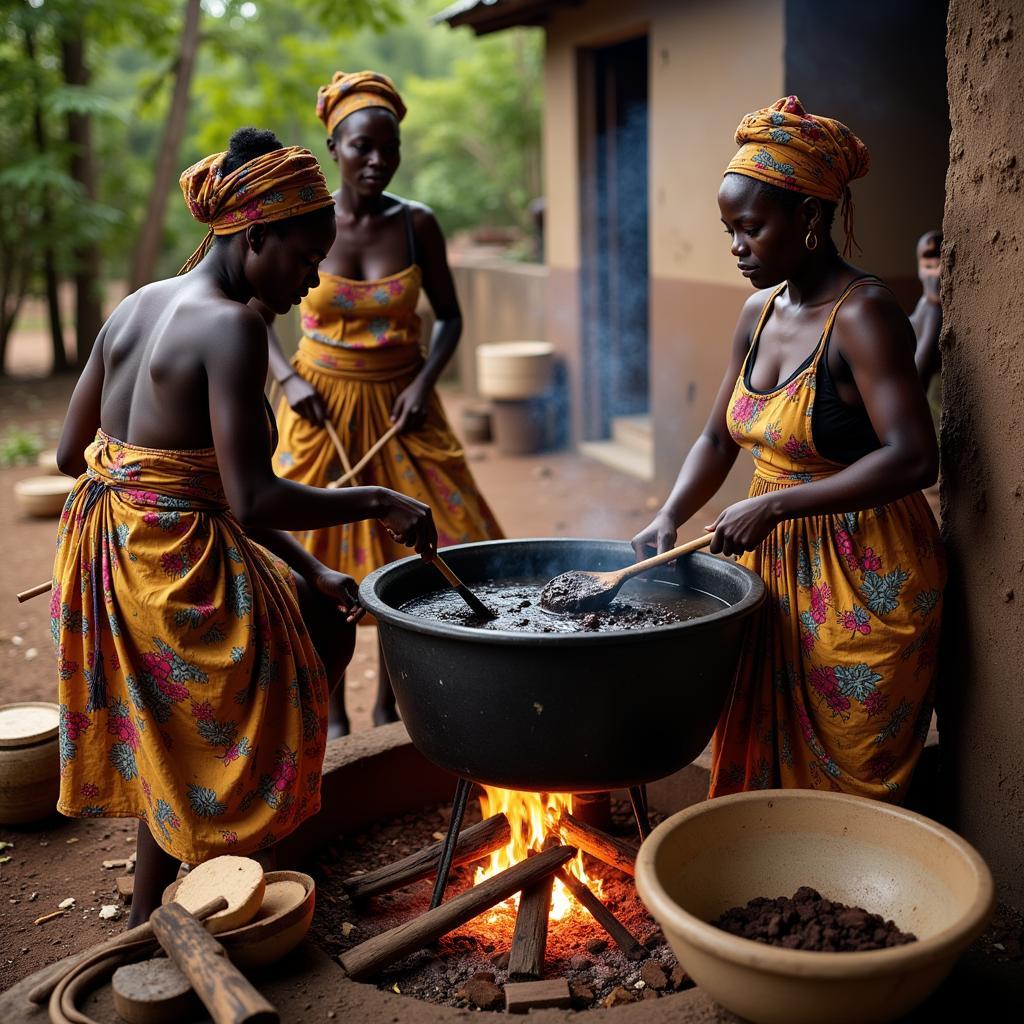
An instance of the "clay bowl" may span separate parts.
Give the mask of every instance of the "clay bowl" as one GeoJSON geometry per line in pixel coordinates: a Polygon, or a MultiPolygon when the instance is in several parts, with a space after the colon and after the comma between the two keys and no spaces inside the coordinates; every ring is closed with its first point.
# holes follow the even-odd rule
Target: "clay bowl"
{"type": "Polygon", "coordinates": [[[0,706],[0,825],[20,824],[43,819],[55,811],[59,793],[60,772],[58,732],[59,722],[59,708],[57,704],[46,702],[23,702],[0,706]]]}
{"type": "Polygon", "coordinates": [[[42,473],[50,475],[60,475],[61,473],[57,463],[57,449],[47,449],[40,452],[36,460],[37,467],[42,473]]]}
{"type": "MultiPolygon", "coordinates": [[[[232,962],[245,971],[267,966],[286,955],[302,941],[310,927],[315,907],[315,882],[309,875],[296,871],[280,870],[267,872],[265,876],[266,888],[263,905],[252,920],[243,926],[217,934],[216,938],[223,946],[232,962]],[[303,895],[298,899],[290,898],[288,892],[275,889],[275,883],[296,883],[302,887],[303,895]]],[[[161,903],[166,904],[172,901],[180,883],[180,879],[164,890],[161,903]]]]}
{"type": "Polygon", "coordinates": [[[59,516],[76,481],[69,477],[50,475],[23,479],[14,484],[15,501],[22,513],[35,517],[52,517],[59,516]]]}
{"type": "Polygon", "coordinates": [[[731,1011],[760,1024],[871,1024],[901,1017],[925,999],[945,977],[961,953],[984,928],[994,903],[992,875],[979,854],[957,834],[918,814],[860,797],[804,790],[770,790],[717,798],[680,811],[657,827],[641,847],[636,864],[636,888],[688,973],[707,994],[731,1011]],[[869,952],[832,953],[785,949],[734,936],[707,924],[728,909],[760,896],[792,895],[802,884],[811,886],[829,898],[879,914],[918,936],[916,943],[869,952]]]}

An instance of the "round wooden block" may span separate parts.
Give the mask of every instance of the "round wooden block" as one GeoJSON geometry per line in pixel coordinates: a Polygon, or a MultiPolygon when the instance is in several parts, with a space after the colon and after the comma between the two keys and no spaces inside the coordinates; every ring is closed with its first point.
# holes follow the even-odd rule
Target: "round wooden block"
{"type": "Polygon", "coordinates": [[[116,970],[111,981],[114,1005],[118,1014],[130,1024],[176,1024],[190,1019],[201,1007],[187,979],[170,959],[159,958],[123,966],[116,970]]]}
{"type": "Polygon", "coordinates": [[[214,934],[240,927],[254,918],[262,905],[265,891],[264,869],[258,862],[250,858],[226,855],[211,859],[193,868],[177,887],[172,899],[191,912],[195,912],[212,899],[222,895],[228,902],[228,907],[207,920],[206,929],[214,934]]]}

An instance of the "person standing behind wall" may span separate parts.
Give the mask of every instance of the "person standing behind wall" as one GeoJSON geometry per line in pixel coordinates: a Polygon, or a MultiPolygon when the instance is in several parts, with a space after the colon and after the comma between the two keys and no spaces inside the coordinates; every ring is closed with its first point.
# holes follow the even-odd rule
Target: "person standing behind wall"
{"type": "Polygon", "coordinates": [[[917,340],[915,360],[919,376],[927,394],[937,435],[941,410],[941,357],[939,342],[942,325],[942,312],[940,286],[940,255],[942,240],[942,231],[930,230],[921,236],[916,247],[918,275],[922,285],[922,294],[910,318],[917,340]]]}

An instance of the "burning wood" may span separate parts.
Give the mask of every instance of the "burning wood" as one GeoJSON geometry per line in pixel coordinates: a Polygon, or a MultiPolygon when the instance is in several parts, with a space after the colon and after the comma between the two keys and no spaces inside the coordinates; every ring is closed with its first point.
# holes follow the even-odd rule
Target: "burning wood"
{"type": "Polygon", "coordinates": [[[648,957],[648,951],[638,940],[591,891],[588,887],[567,872],[561,870],[556,873],[556,878],[563,884],[610,936],[629,959],[638,961],[648,957]]]}
{"type": "Polygon", "coordinates": [[[621,839],[609,835],[578,820],[571,813],[564,813],[559,820],[559,832],[565,840],[591,856],[631,876],[634,875],[636,854],[637,850],[635,846],[621,839]]]}
{"type": "MultiPolygon", "coordinates": [[[[489,861],[477,868],[474,877],[474,884],[478,884],[510,866],[523,861],[533,853],[544,849],[549,836],[558,832],[557,825],[562,816],[571,812],[571,795],[561,793],[542,793],[518,791],[485,786],[481,806],[485,814],[505,814],[511,826],[511,840],[506,846],[491,853],[489,861]]],[[[572,911],[572,899],[563,885],[556,881],[552,894],[550,918],[555,921],[563,920],[572,911]]],[[[586,885],[592,884],[583,864],[582,855],[578,853],[566,870],[586,885]]],[[[599,897],[602,893],[600,880],[594,880],[594,887],[599,897]]]]}
{"type": "Polygon", "coordinates": [[[515,925],[508,969],[510,980],[521,981],[541,978],[543,970],[553,883],[553,877],[549,876],[522,893],[515,925]]]}
{"type": "Polygon", "coordinates": [[[486,911],[523,889],[527,889],[562,866],[579,852],[573,846],[558,846],[531,857],[486,880],[415,919],[374,937],[342,954],[338,960],[350,976],[357,979],[375,973],[486,911]]]}
{"type": "MultiPolygon", "coordinates": [[[[443,843],[438,842],[394,863],[364,874],[353,875],[343,880],[342,884],[354,900],[366,899],[375,895],[392,891],[427,877],[437,871],[443,843]]],[[[499,813],[460,832],[452,862],[454,866],[471,862],[508,845],[511,840],[511,831],[507,817],[499,813]]]]}

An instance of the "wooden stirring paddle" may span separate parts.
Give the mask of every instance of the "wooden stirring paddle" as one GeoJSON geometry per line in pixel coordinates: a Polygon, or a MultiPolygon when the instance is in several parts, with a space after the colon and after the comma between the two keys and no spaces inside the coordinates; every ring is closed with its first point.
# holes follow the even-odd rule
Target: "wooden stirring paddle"
{"type": "Polygon", "coordinates": [[[714,537],[713,533],[707,533],[697,539],[619,570],[608,572],[596,572],[575,570],[561,574],[547,583],[541,594],[541,605],[545,610],[561,613],[590,613],[606,607],[613,599],[626,581],[646,571],[708,546],[714,537]]]}
{"type": "Polygon", "coordinates": [[[422,554],[423,559],[429,563],[434,564],[452,587],[456,590],[470,608],[477,616],[486,620],[493,620],[497,618],[497,614],[487,607],[458,577],[436,551],[429,551],[422,554]]]}

